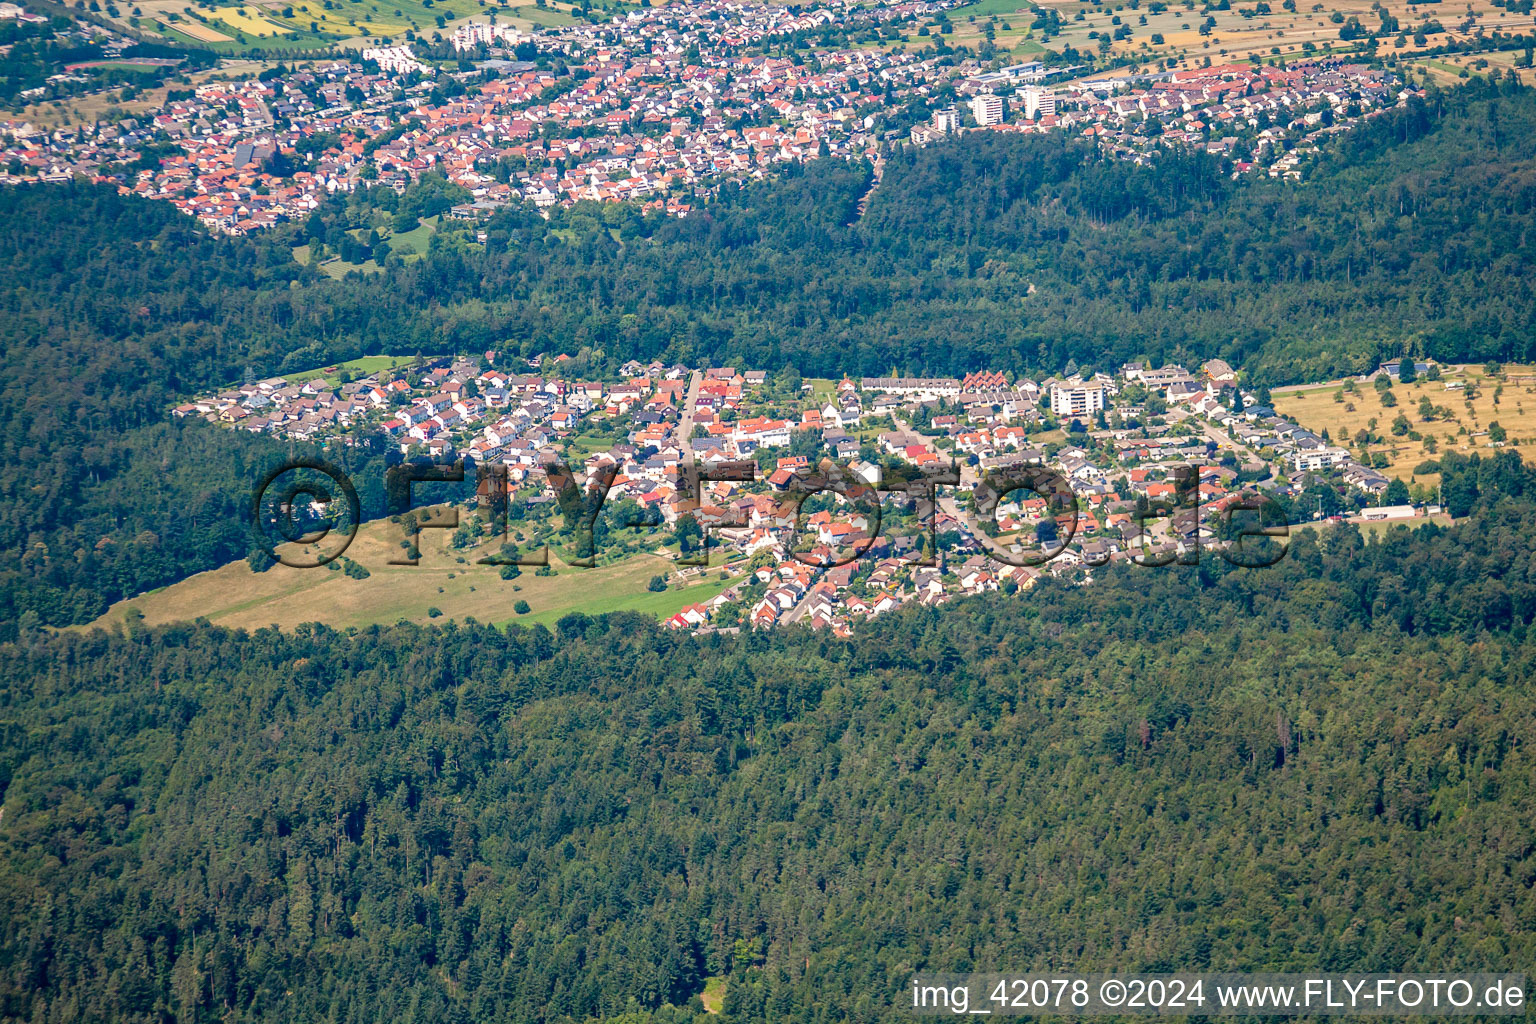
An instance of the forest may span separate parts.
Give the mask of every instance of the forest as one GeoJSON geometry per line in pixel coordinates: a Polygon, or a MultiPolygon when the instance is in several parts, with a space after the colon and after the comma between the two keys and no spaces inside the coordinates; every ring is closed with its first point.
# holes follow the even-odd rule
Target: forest
{"type": "Polygon", "coordinates": [[[1536,953],[1535,737],[1536,475],[1512,455],[1447,461],[1450,484],[1480,499],[1467,522],[1363,538],[1354,528],[1297,532],[1286,560],[1266,570],[1233,569],[1215,558],[1187,568],[1113,570],[1089,588],[1045,580],[1026,596],[996,595],[871,619],[848,642],[803,629],[687,638],[630,613],[565,617],[554,630],[477,624],[238,632],[195,623],[104,632],[33,632],[0,646],[8,672],[0,690],[0,1017],[6,1020],[321,1021],[857,1022],[898,1019],[893,1005],[915,970],[1524,970],[1536,953]],[[706,1017],[699,996],[709,978],[725,980],[720,1014],[706,1017]]]}

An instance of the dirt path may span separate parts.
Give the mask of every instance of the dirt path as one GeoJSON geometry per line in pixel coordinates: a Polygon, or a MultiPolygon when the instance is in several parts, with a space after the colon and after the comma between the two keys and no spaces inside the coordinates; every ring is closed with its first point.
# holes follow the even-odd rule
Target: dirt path
{"type": "Polygon", "coordinates": [[[844,226],[851,226],[861,220],[867,209],[869,201],[875,191],[879,186],[883,177],[884,161],[877,159],[874,164],[871,183],[862,195],[857,204],[855,218],[844,226]]]}

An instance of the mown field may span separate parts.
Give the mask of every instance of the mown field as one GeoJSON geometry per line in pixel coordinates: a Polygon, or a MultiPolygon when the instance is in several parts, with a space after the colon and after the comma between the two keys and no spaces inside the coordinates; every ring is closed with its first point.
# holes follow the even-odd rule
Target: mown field
{"type": "Polygon", "coordinates": [[[243,559],[168,587],[117,603],[90,626],[113,627],[141,614],[148,625],[203,617],[218,625],[254,629],[275,624],[285,629],[314,620],[337,628],[472,617],[483,622],[553,623],[566,614],[634,610],[666,618],[691,603],[712,597],[729,585],[715,568],[683,587],[655,593],[646,589],[653,576],[666,575],[674,568],[669,559],[652,554],[638,554],[610,565],[587,569],[569,567],[552,550],[550,559],[555,575],[540,576],[529,566],[515,580],[501,580],[497,568],[473,564],[493,548],[454,550],[447,544],[452,531],[426,530],[421,532],[419,566],[388,566],[389,559],[400,554],[398,525],[383,521],[363,525],[345,555],[371,572],[367,579],[355,579],[328,568],[299,569],[278,565],[263,573],[254,573],[243,559]],[[527,601],[529,612],[518,613],[517,602],[527,601]]]}
{"type": "Polygon", "coordinates": [[[410,364],[416,360],[414,356],[377,355],[361,357],[329,366],[283,375],[290,383],[299,384],[318,378],[323,379],[328,386],[335,387],[343,383],[343,375],[352,379],[410,364]]]}
{"type": "Polygon", "coordinates": [[[1356,438],[1362,429],[1374,437],[1363,451],[1386,456],[1389,466],[1384,472],[1407,481],[1433,485],[1439,478],[1433,474],[1414,475],[1415,467],[1448,451],[1487,451],[1496,446],[1489,429],[1496,423],[1505,433],[1505,445],[1536,446],[1536,368],[1510,366],[1491,376],[1484,367],[1459,366],[1447,368],[1440,381],[1420,380],[1391,387],[1392,406],[1370,382],[1356,382],[1351,392],[1346,381],[1336,381],[1322,387],[1278,390],[1273,395],[1276,411],[1314,432],[1327,431],[1331,440],[1361,454],[1356,438]],[[1400,415],[1407,420],[1409,431],[1397,435],[1392,428],[1400,415]],[[1429,418],[1422,413],[1424,399],[1433,408],[1429,418]]]}

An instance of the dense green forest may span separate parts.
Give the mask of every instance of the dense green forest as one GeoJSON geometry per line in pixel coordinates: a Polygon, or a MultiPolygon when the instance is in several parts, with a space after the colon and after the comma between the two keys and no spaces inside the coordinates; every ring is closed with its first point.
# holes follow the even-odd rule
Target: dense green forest
{"type": "Polygon", "coordinates": [[[1522,970],[1536,953],[1535,745],[1536,477],[1512,455],[1447,462],[1452,485],[1482,499],[1469,522],[1364,540],[1352,527],[1296,536],[1290,557],[1270,570],[1234,570],[1215,558],[1198,567],[1114,570],[1088,588],[1045,581],[1026,597],[998,595],[873,619],[848,642],[799,629],[693,639],[630,614],[562,619],[555,631],[478,625],[239,632],[193,624],[117,633],[32,634],[0,647],[8,671],[0,690],[0,1017],[6,1020],[309,1021],[694,1021],[705,977],[728,978],[721,1023],[885,1021],[913,970],[1522,970]]]}
{"type": "MultiPolygon", "coordinates": [[[[1219,355],[1266,384],[1312,380],[1364,369],[1405,350],[1452,361],[1533,358],[1530,226],[1536,213],[1536,94],[1519,86],[1482,84],[1384,113],[1334,140],[1300,183],[1233,176],[1226,162],[1172,150],[1145,167],[1119,160],[1062,133],[1035,137],[975,132],[943,145],[895,153],[864,217],[852,223],[869,168],[830,160],[786,169],[781,179],[726,193],[698,214],[679,220],[584,204],[550,222],[525,209],[492,219],[486,248],[441,243],[434,259],[399,267],[394,277],[352,282],[372,298],[354,330],[359,345],[428,344],[441,337],[515,343],[524,354],[559,351],[797,367],[805,374],[962,373],[983,365],[1052,374],[1068,363],[1104,366],[1135,357],[1191,361],[1219,355]]],[[[351,223],[340,200],[306,224],[308,238],[351,223]]]]}
{"type": "MultiPolygon", "coordinates": [[[[1480,84],[1379,118],[1335,143],[1301,184],[1239,179],[1203,156],[1130,166],[1068,139],[981,136],[892,158],[864,217],[850,225],[868,169],[825,161],[728,195],[680,222],[617,207],[495,217],[483,247],[445,229],[426,258],[333,282],[293,259],[290,245],[343,232],[385,196],[355,195],[263,239],[215,239],[170,208],[82,185],[0,189],[0,582],[0,1020],[694,1022],[705,977],[727,978],[721,1023],[884,1021],[912,971],[1008,969],[1525,969],[1536,952],[1536,796],[1532,787],[1536,478],[1515,454],[1441,460],[1447,501],[1467,521],[1367,540],[1350,528],[1298,534],[1279,566],[1106,570],[1091,588],[1058,584],[876,618],[846,642],[800,629],[694,639],[630,614],[567,617],[553,630],[479,625],[242,632],[193,623],[108,634],[44,629],[96,616],[108,601],[246,554],[249,486],[289,445],[167,417],[168,407],[195,390],[371,352],[582,352],[587,368],[650,355],[826,373],[949,372],[1224,356],[1268,384],[1362,368],[1405,348],[1444,359],[1532,359],[1529,239],[1536,189],[1536,97],[1480,84]]],[[[379,451],[335,449],[378,513],[379,451]]]]}
{"type": "MultiPolygon", "coordinates": [[[[1333,141],[1302,183],[1236,178],[1216,159],[1168,153],[1147,167],[1115,159],[1068,137],[969,134],[950,144],[893,154],[865,215],[850,226],[869,168],[827,160],[733,191],[682,220],[587,204],[545,218],[513,209],[488,222],[484,246],[468,231],[440,230],[427,257],[334,281],[293,259],[292,245],[337,238],[379,209],[422,214],[452,200],[431,180],[400,198],[387,189],[338,199],[303,223],[255,239],[218,239],[169,207],[83,184],[0,189],[0,347],[0,638],[29,613],[48,624],[89,621],[114,600],[245,555],[243,512],[254,477],[286,450],[268,440],[166,422],[168,406],[194,391],[256,375],[303,370],[359,354],[501,350],[524,354],[571,352],[585,370],[653,356],[822,374],[957,373],[979,368],[1057,373],[1068,360],[1101,368],[1132,357],[1191,360],[1220,355],[1269,385],[1362,369],[1404,349],[1446,360],[1536,359],[1536,302],[1530,272],[1536,210],[1536,94],[1507,83],[1475,84],[1375,117],[1333,141]]],[[[376,496],[377,455],[342,454],[376,496]]]]}

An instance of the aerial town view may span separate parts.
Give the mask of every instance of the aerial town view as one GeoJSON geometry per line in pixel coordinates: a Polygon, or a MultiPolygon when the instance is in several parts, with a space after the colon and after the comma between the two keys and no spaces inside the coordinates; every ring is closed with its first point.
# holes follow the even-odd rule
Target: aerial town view
{"type": "Polygon", "coordinates": [[[1536,140],[1534,0],[0,0],[0,842],[0,1023],[887,1024],[927,1017],[1525,1018],[1536,957],[1536,140]]]}
{"type": "Polygon", "coordinates": [[[169,620],[193,607],[217,622],[298,622],[316,609],[298,595],[357,608],[359,623],[387,614],[517,613],[550,623],[574,609],[663,609],[673,629],[762,628],[799,621],[845,634],[854,618],[981,591],[1028,588],[1043,572],[1091,580],[1095,568],[1119,561],[1150,567],[1217,554],[1232,544],[1233,505],[1258,527],[1345,521],[1387,524],[1424,517],[1447,524],[1468,511],[1439,489],[1438,453],[1536,444],[1536,422],[1523,419],[1523,397],[1536,396],[1536,374],[1493,367],[1387,362],[1374,374],[1279,393],[1246,389],[1226,362],[1152,368],[1138,362],[1036,381],[993,371],[952,378],[793,379],[761,370],[629,363],[610,381],[569,379],[559,372],[570,356],[504,362],[491,353],[403,361],[382,357],[305,374],[251,381],[180,404],[173,412],[233,429],[344,446],[381,442],[407,458],[507,468],[521,557],[555,540],[554,565],[569,574],[598,573],[600,589],[525,581],[496,597],[478,592],[469,564],[506,544],[482,491],[464,495],[462,517],[437,566],[392,567],[376,542],[401,539],[369,530],[369,576],[315,576],[303,592],[275,579],[268,600],[257,602],[243,562],[114,609],[169,620]],[[980,516],[970,491],[973,483],[1031,465],[1050,467],[1075,497],[1069,506],[1048,509],[1050,494],[1016,491],[980,516]],[[550,464],[574,469],[594,495],[607,549],[592,553],[557,502],[550,464]],[[955,486],[936,489],[921,516],[907,493],[879,493],[891,468],[949,469],[955,486]],[[802,502],[794,475],[812,476],[825,459],[855,486],[825,493],[820,510],[802,502]],[[689,485],[688,470],[751,461],[750,478],[689,485]],[[713,547],[709,571],[678,549],[708,529],[713,547]],[[1304,410],[1305,425],[1275,411],[1276,403],[1304,410]]]}
{"type": "MultiPolygon", "coordinates": [[[[1096,140],[1126,159],[1147,159],[1166,147],[1190,146],[1230,159],[1235,172],[1297,177],[1322,140],[1413,95],[1414,81],[1452,65],[1375,55],[1377,40],[1348,44],[1361,22],[1353,17],[1327,39],[1239,52],[1207,45],[1221,39],[1202,21],[1199,47],[1141,52],[1120,45],[1135,38],[1119,13],[1114,32],[1089,31],[1101,45],[1045,49],[1071,26],[1057,7],[1008,14],[1032,25],[1012,51],[997,42],[997,12],[971,14],[948,0],[799,7],[707,2],[647,5],[598,22],[539,27],[478,10],[426,43],[382,38],[332,59],[214,60],[214,68],[172,77],[158,106],[111,104],[95,123],[73,122],[74,95],[23,108],[37,118],[6,117],[3,181],[109,179],[142,196],[166,200],[220,230],[238,234],[304,218],[330,197],[376,188],[401,190],[424,175],[444,176],[454,201],[441,216],[476,219],[512,202],[544,207],[588,200],[638,202],[680,216],[724,184],[771,173],[775,165],[829,155],[870,163],[875,183],[891,146],[924,145],[958,131],[1061,132],[1096,140]],[[986,37],[964,46],[955,25],[962,16],[968,29],[984,16],[986,37]]],[[[90,85],[93,67],[130,69],[149,59],[149,79],[176,70],[168,59],[132,56],[151,45],[97,26],[75,29],[104,59],[78,63],[14,98],[35,101],[65,86],[90,85]]],[[[1505,47],[1536,40],[1530,16],[1504,22],[1501,10],[1492,37],[1476,22],[1465,47],[1505,47]]],[[[1146,34],[1159,47],[1194,15],[1155,1],[1135,20],[1171,30],[1146,34]]],[[[1444,49],[1452,36],[1436,21],[1404,25],[1383,10],[1380,21],[1444,49]]],[[[18,10],[11,19],[23,37],[47,19],[18,10]]],[[[205,19],[174,28],[157,21],[170,39],[205,19]]],[[[420,238],[387,247],[415,254],[420,238]]],[[[1094,3],[1091,10],[1101,21],[1111,5],[1094,3]]],[[[141,92],[132,84],[110,95],[141,92]]]]}

